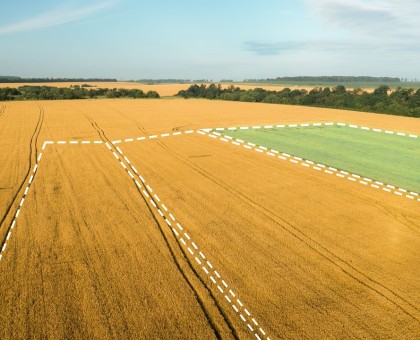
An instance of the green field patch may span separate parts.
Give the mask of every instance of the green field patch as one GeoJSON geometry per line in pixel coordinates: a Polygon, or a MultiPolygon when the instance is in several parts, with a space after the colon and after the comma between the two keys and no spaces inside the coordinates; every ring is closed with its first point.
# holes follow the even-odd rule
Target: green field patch
{"type": "Polygon", "coordinates": [[[262,146],[333,167],[412,191],[420,192],[420,139],[385,134],[346,127],[331,126],[333,127],[310,127],[259,129],[238,130],[225,132],[226,135],[262,146]]]}

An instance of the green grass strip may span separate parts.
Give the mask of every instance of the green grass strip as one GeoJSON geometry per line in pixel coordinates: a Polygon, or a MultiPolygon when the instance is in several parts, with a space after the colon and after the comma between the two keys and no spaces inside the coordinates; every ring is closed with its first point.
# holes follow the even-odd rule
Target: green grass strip
{"type": "Polygon", "coordinates": [[[420,139],[385,134],[346,127],[303,127],[291,128],[255,129],[228,131],[224,133],[234,138],[240,139],[283,152],[330,166],[412,191],[420,192],[420,139]]]}

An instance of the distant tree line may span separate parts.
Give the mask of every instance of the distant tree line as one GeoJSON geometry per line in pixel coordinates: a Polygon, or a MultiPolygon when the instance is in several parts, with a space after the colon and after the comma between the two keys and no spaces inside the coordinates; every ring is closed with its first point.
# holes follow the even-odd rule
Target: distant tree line
{"type": "Polygon", "coordinates": [[[137,79],[139,80],[134,80],[130,82],[134,82],[146,84],[152,84],[150,85],[157,84],[187,84],[192,83],[192,80],[188,79],[137,79]]]}
{"type": "Polygon", "coordinates": [[[123,89],[91,88],[87,88],[76,85],[69,88],[61,88],[46,86],[22,86],[18,88],[0,88],[0,101],[23,100],[61,100],[76,99],[99,98],[159,98],[159,94],[155,91],[149,91],[146,93],[139,89],[123,89]]]}
{"type": "Polygon", "coordinates": [[[195,80],[187,79],[139,79],[137,80],[132,80],[129,82],[133,82],[147,84],[151,85],[160,84],[184,84],[203,83],[207,83],[210,81],[206,79],[199,79],[195,80]]]}
{"type": "Polygon", "coordinates": [[[0,83],[32,83],[67,82],[117,82],[117,79],[105,78],[24,78],[13,76],[0,76],[0,83]]]}
{"type": "Polygon", "coordinates": [[[286,88],[280,91],[272,91],[259,88],[249,90],[245,90],[232,86],[224,89],[219,85],[212,84],[208,86],[195,84],[191,86],[186,90],[179,91],[178,95],[187,98],[201,98],[225,100],[231,101],[252,102],[309,106],[351,110],[368,112],[383,113],[403,116],[420,117],[420,89],[416,91],[412,89],[401,88],[391,91],[388,85],[383,85],[377,88],[371,93],[359,89],[348,90],[342,85],[333,88],[327,87],[318,87],[309,91],[302,89],[294,89],[286,88]]]}
{"type": "Polygon", "coordinates": [[[262,79],[248,79],[244,82],[276,82],[280,83],[297,82],[297,83],[301,82],[303,83],[308,82],[331,83],[340,83],[338,84],[347,83],[397,83],[401,81],[400,78],[388,77],[382,77],[360,76],[300,76],[296,77],[282,77],[262,79]]]}

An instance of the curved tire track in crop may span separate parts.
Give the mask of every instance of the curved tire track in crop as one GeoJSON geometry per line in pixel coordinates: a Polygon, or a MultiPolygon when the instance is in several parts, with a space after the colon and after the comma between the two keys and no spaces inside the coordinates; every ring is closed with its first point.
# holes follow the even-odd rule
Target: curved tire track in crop
{"type": "MultiPolygon", "coordinates": [[[[31,172],[31,170],[36,161],[38,154],[38,141],[39,135],[43,125],[44,119],[44,109],[39,105],[39,115],[38,120],[33,133],[31,137],[29,145],[28,166],[25,175],[17,189],[12,199],[5,212],[1,218],[0,223],[0,228],[3,228],[4,223],[13,207],[17,201],[20,197],[19,194],[27,181],[31,172]]],[[[11,223],[4,234],[4,238],[2,239],[0,247],[2,247],[6,241],[7,234],[10,229],[11,223]]]]}
{"type": "Polygon", "coordinates": [[[169,147],[161,140],[155,140],[162,148],[201,175],[222,188],[246,204],[257,210],[269,219],[315,252],[335,266],[341,269],[344,273],[357,282],[381,296],[413,319],[420,321],[420,308],[388,287],[383,283],[371,277],[367,274],[336,254],[331,250],[317,241],[300,229],[274,212],[261,205],[249,196],[241,192],[220,179],[215,177],[205,169],[195,164],[185,157],[169,147]]]}
{"type": "MultiPolygon", "coordinates": [[[[163,230],[161,225],[140,190],[136,187],[141,196],[157,227],[170,254],[175,265],[185,281],[192,291],[195,298],[215,335],[216,338],[221,339],[222,337],[218,328],[211,317],[211,316],[205,305],[205,303],[186,274],[183,270],[178,259],[177,258],[174,250],[170,244],[168,238],[163,230]]],[[[177,244],[183,255],[183,258],[196,277],[202,284],[212,299],[215,305],[225,321],[228,328],[231,332],[231,334],[235,339],[239,339],[236,331],[227,316],[223,311],[217,300],[209,288],[199,275],[190,262],[184,250],[179,243],[179,241],[175,238],[177,244]]],[[[102,129],[98,125],[94,119],[85,114],[86,118],[90,121],[93,127],[104,142],[108,142],[112,146],[114,145],[102,129]]],[[[142,127],[140,127],[137,122],[136,124],[143,132],[147,131],[142,127]]]]}
{"type": "MultiPolygon", "coordinates": [[[[223,310],[219,304],[216,296],[212,292],[210,288],[204,281],[200,275],[195,269],[192,265],[184,249],[179,242],[180,241],[175,237],[176,242],[178,245],[179,249],[182,253],[190,268],[208,292],[217,307],[218,310],[222,316],[232,333],[235,338],[238,338],[237,333],[227,314],[223,310]]],[[[128,116],[124,115],[122,112],[118,112],[123,116],[133,122],[142,133],[146,136],[151,134],[147,130],[142,124],[128,116]]],[[[160,139],[156,141],[160,144],[160,139]]]]}

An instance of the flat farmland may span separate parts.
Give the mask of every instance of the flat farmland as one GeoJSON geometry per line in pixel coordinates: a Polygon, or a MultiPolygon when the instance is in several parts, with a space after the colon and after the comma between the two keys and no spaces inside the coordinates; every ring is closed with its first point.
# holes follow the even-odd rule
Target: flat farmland
{"type": "Polygon", "coordinates": [[[333,337],[398,337],[402,327],[412,337],[419,332],[419,281],[417,277],[420,216],[417,208],[418,202],[403,202],[398,198],[346,183],[345,181],[299,168],[290,163],[285,163],[202,136],[187,137],[125,145],[124,151],[149,181],[183,223],[212,256],[225,274],[235,282],[254,312],[274,337],[313,338],[325,333],[333,337]]]}
{"type": "Polygon", "coordinates": [[[21,184],[22,179],[26,177],[30,170],[30,166],[34,163],[32,153],[34,154],[39,133],[43,123],[43,114],[37,106],[21,106],[18,115],[8,114],[6,105],[0,104],[0,129],[1,133],[0,152],[0,176],[1,180],[0,189],[0,199],[1,223],[10,223],[5,213],[11,208],[12,202],[18,188],[21,184]]]}
{"type": "Polygon", "coordinates": [[[19,102],[0,104],[0,157],[1,233],[4,247],[0,264],[2,279],[0,284],[1,338],[65,337],[130,338],[323,338],[327,337],[416,338],[420,332],[420,284],[419,277],[420,221],[419,202],[355,183],[210,137],[208,133],[198,134],[197,129],[239,126],[338,121],[413,134],[420,134],[420,122],[415,119],[381,115],[304,107],[195,100],[168,99],[164,100],[104,100],[19,102]]]}
{"type": "MultiPolygon", "coordinates": [[[[206,300],[205,294],[199,291],[181,259],[174,261],[168,238],[136,190],[113,157],[105,148],[80,147],[52,149],[45,157],[26,203],[26,208],[19,217],[19,224],[8,245],[9,257],[2,263],[1,298],[1,338],[51,337],[56,338],[115,338],[126,337],[137,338],[145,336],[156,338],[215,338],[216,334],[207,319],[211,318],[218,322],[218,315],[213,315],[212,303],[206,300]],[[195,296],[202,293],[206,308],[201,307],[195,296]]],[[[229,338],[222,326],[216,331],[229,338]]]]}

